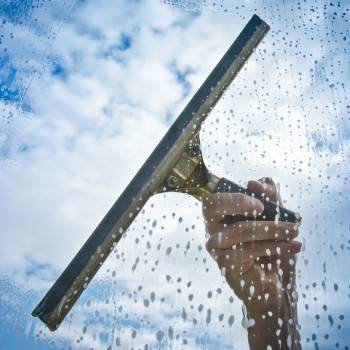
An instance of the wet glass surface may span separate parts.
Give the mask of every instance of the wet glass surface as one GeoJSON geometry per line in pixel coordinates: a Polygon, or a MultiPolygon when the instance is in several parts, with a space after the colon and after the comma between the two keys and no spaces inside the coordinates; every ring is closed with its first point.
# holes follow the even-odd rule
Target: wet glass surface
{"type": "MultiPolygon", "coordinates": [[[[297,300],[302,349],[349,349],[349,263],[350,235],[348,182],[349,172],[349,2],[291,1],[247,1],[243,3],[228,1],[169,1],[160,2],[46,1],[0,1],[0,102],[1,108],[0,163],[1,262],[0,275],[0,343],[6,349],[248,349],[247,330],[251,319],[243,317],[241,300],[225,281],[224,274],[206,250],[206,235],[201,204],[190,196],[178,193],[159,194],[150,199],[58,330],[52,333],[29,314],[85,241],[252,15],[256,13],[270,25],[270,31],[202,126],[201,139],[204,162],[213,173],[244,185],[249,181],[271,176],[279,185],[284,205],[302,214],[298,240],[304,244],[295,264],[297,300]]],[[[248,292],[254,295],[258,287],[253,283],[248,292]]]]}

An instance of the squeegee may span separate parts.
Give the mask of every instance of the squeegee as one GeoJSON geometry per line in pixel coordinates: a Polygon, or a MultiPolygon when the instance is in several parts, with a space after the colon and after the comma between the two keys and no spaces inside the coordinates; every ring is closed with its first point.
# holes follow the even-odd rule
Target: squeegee
{"type": "Polygon", "coordinates": [[[296,222],[302,220],[298,214],[283,207],[264,196],[250,191],[231,181],[214,175],[206,167],[203,161],[200,145],[199,133],[202,124],[224,92],[233,80],[268,31],[270,27],[256,15],[253,16],[172,125],[166,134],[117,200],[73,259],[31,314],[41,319],[52,331],[56,330],[101,266],[150,197],[158,193],[171,192],[180,192],[189,194],[201,201],[210,193],[226,192],[235,193],[243,193],[250,196],[254,196],[264,203],[264,211],[255,218],[236,216],[230,218],[236,221],[253,219],[262,220],[274,220],[296,222]]]}

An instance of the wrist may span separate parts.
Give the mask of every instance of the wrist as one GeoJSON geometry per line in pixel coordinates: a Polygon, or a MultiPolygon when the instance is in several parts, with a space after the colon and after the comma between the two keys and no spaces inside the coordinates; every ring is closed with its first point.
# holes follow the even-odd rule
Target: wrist
{"type": "Polygon", "coordinates": [[[247,314],[249,321],[244,323],[248,326],[248,338],[251,349],[256,350],[262,349],[267,350],[269,345],[272,349],[286,349],[297,350],[301,349],[300,342],[300,337],[298,329],[297,307],[296,300],[293,298],[291,290],[284,290],[274,303],[266,304],[264,308],[260,305],[260,307],[249,303],[247,305],[247,314]]]}

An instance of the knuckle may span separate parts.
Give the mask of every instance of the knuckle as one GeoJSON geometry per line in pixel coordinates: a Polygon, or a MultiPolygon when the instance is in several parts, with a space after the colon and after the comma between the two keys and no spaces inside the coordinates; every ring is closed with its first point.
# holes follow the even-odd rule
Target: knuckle
{"type": "Polygon", "coordinates": [[[215,231],[213,223],[211,223],[208,221],[206,221],[205,225],[205,229],[207,233],[209,233],[211,235],[215,233],[215,231]]]}
{"type": "Polygon", "coordinates": [[[211,254],[212,252],[211,253],[212,249],[210,243],[210,239],[206,242],[205,246],[207,251],[211,254]]]}
{"type": "Polygon", "coordinates": [[[209,203],[214,201],[214,199],[215,201],[218,195],[219,197],[220,193],[208,193],[204,199],[203,203],[204,202],[205,203],[209,203]]]}
{"type": "Polygon", "coordinates": [[[213,259],[215,260],[219,267],[225,266],[224,265],[224,257],[223,253],[219,250],[213,250],[214,252],[214,254],[212,254],[213,259]]]}
{"type": "Polygon", "coordinates": [[[215,250],[215,248],[217,248],[215,243],[216,239],[215,235],[214,235],[210,237],[206,243],[206,247],[208,251],[215,250]]]}
{"type": "Polygon", "coordinates": [[[209,210],[209,205],[207,203],[203,202],[202,207],[202,212],[205,217],[207,217],[208,213],[210,209],[209,210]]]}
{"type": "Polygon", "coordinates": [[[211,247],[207,244],[206,243],[206,248],[208,252],[214,260],[216,260],[218,253],[217,255],[217,250],[211,247]]]}
{"type": "Polygon", "coordinates": [[[217,205],[218,202],[221,196],[221,194],[219,193],[210,193],[203,199],[202,206],[203,210],[207,210],[207,209],[217,205]]]}

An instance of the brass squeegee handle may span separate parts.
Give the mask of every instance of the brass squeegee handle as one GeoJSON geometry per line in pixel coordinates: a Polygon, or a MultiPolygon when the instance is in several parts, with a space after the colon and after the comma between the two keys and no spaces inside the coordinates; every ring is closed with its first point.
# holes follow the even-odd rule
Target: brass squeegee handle
{"type": "Polygon", "coordinates": [[[224,178],[221,178],[213,192],[216,193],[221,193],[225,192],[232,193],[242,193],[254,197],[258,199],[263,203],[264,207],[264,211],[256,216],[256,218],[239,215],[230,216],[229,220],[231,223],[240,221],[253,220],[275,221],[275,220],[294,223],[299,224],[301,221],[301,217],[298,212],[294,212],[270,200],[269,198],[262,194],[253,192],[231,181],[224,178]]]}

